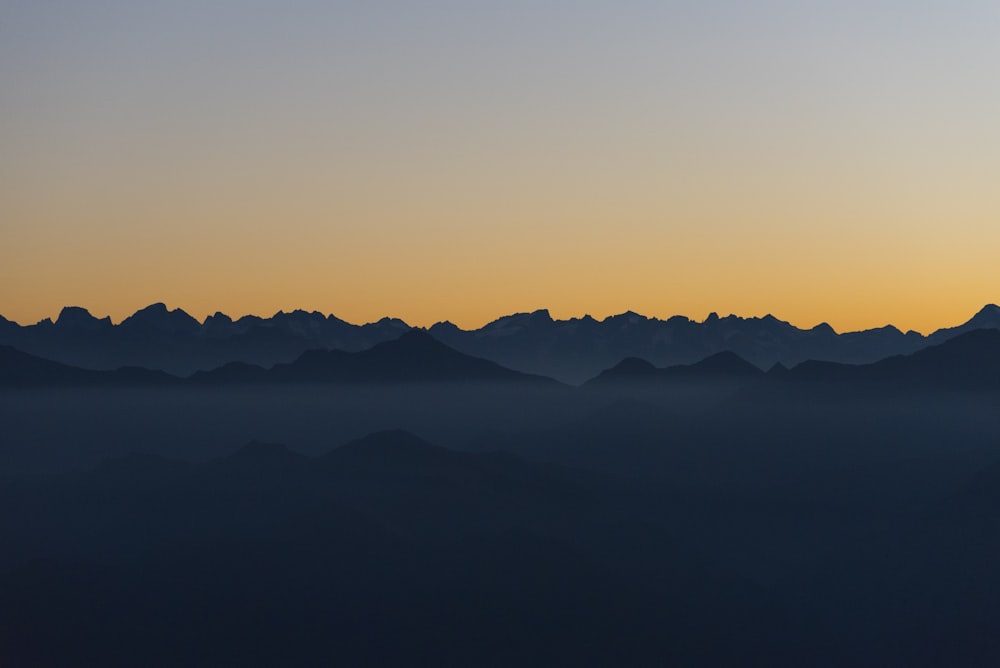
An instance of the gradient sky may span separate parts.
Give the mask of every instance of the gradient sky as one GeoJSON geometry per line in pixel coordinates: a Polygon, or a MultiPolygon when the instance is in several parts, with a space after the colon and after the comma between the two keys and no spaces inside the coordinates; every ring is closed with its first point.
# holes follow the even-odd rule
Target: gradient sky
{"type": "Polygon", "coordinates": [[[79,304],[116,320],[155,300],[200,317],[219,309],[236,316],[307,307],[361,323],[389,314],[423,326],[445,318],[471,328],[506,313],[547,307],[556,318],[636,311],[649,315],[772,314],[804,327],[826,320],[840,331],[892,324],[924,331],[960,322],[1000,294],[1000,2],[900,0],[628,1],[261,1],[0,0],[0,313],[23,324],[56,314],[62,305],[79,304]]]}

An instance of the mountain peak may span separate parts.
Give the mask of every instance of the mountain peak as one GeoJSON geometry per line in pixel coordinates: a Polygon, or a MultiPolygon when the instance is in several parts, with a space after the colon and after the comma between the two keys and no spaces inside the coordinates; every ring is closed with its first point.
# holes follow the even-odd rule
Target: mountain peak
{"type": "Polygon", "coordinates": [[[529,313],[521,312],[500,317],[481,328],[480,332],[488,334],[509,335],[528,327],[541,324],[545,325],[554,323],[547,309],[540,309],[529,313]]]}
{"type": "Polygon", "coordinates": [[[987,304],[965,324],[978,327],[993,327],[1000,326],[1000,306],[993,304],[987,304]]]}
{"type": "Polygon", "coordinates": [[[386,316],[373,323],[369,323],[369,326],[373,326],[390,327],[407,330],[412,329],[406,322],[398,318],[386,316]]]}
{"type": "Polygon", "coordinates": [[[443,332],[445,333],[461,331],[459,327],[450,321],[444,320],[446,321],[441,321],[434,324],[429,328],[428,332],[443,332]]]}
{"type": "Polygon", "coordinates": [[[138,310],[126,320],[131,320],[136,318],[148,320],[156,318],[163,318],[168,317],[171,312],[164,302],[156,302],[138,310]]]}
{"type": "Polygon", "coordinates": [[[630,310],[627,310],[626,312],[616,315],[608,317],[606,320],[610,322],[620,323],[624,322],[626,325],[635,324],[642,322],[646,322],[649,320],[647,317],[630,310]]]}
{"type": "Polygon", "coordinates": [[[106,327],[110,327],[112,323],[109,317],[101,319],[95,318],[86,308],[75,306],[67,306],[61,310],[55,324],[61,327],[95,331],[106,327]]]}
{"type": "Polygon", "coordinates": [[[403,332],[396,338],[384,341],[358,354],[368,356],[385,357],[389,359],[400,361],[409,360],[416,358],[430,359],[445,355],[449,356],[461,354],[440,341],[423,328],[412,328],[403,332]]]}
{"type": "Polygon", "coordinates": [[[133,327],[171,332],[179,332],[184,331],[193,332],[198,330],[201,325],[197,320],[181,309],[169,310],[163,302],[157,302],[139,310],[122,322],[120,326],[133,327]]]}
{"type": "Polygon", "coordinates": [[[657,378],[660,370],[647,360],[636,357],[628,357],[623,359],[613,367],[606,369],[584,384],[598,386],[608,384],[640,382],[646,381],[657,378]]]}
{"type": "Polygon", "coordinates": [[[515,371],[488,360],[464,354],[440,341],[422,328],[414,328],[404,332],[395,339],[384,341],[359,352],[348,352],[338,349],[328,350],[320,349],[304,352],[294,362],[276,365],[268,373],[268,377],[281,381],[330,382],[473,381],[551,381],[545,378],[515,371]]]}
{"type": "Polygon", "coordinates": [[[827,334],[836,335],[836,332],[832,326],[825,322],[821,322],[813,327],[810,331],[814,333],[821,334],[827,334]]]}
{"type": "Polygon", "coordinates": [[[731,375],[758,375],[762,373],[760,369],[733,351],[726,350],[713,354],[694,364],[688,366],[689,369],[712,373],[731,375]]]}
{"type": "Polygon", "coordinates": [[[403,333],[395,339],[381,343],[376,346],[385,346],[394,344],[426,347],[424,346],[444,347],[444,345],[432,336],[426,329],[420,328],[411,328],[403,333]]]}

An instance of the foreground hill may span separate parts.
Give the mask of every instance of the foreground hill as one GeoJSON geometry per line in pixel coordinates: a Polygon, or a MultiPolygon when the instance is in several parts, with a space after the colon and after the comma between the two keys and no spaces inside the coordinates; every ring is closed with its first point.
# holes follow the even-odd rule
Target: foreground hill
{"type": "Polygon", "coordinates": [[[782,635],[795,625],[756,588],[721,571],[622,509],[595,478],[501,454],[461,454],[432,445],[407,432],[379,432],[310,460],[275,444],[252,443],[232,455],[195,466],[141,455],[111,461],[88,474],[2,490],[8,503],[0,511],[6,548],[0,562],[0,652],[14,665],[453,665],[664,665],[689,662],[750,665],[788,664],[794,651],[782,635]]]}

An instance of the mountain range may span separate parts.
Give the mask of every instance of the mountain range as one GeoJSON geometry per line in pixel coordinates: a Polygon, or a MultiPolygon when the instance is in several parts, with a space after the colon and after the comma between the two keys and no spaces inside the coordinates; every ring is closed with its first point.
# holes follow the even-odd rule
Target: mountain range
{"type": "MultiPolygon", "coordinates": [[[[189,384],[202,385],[247,385],[321,383],[353,384],[362,383],[457,382],[462,383],[525,383],[556,386],[560,384],[547,377],[515,371],[491,361],[458,352],[424,330],[412,329],[363,351],[308,350],[293,361],[268,368],[236,361],[182,378],[160,371],[127,366],[114,370],[95,370],[80,368],[28,354],[8,346],[0,346],[0,387],[117,385],[121,386],[189,384]]],[[[909,354],[892,356],[865,365],[809,360],[789,368],[777,363],[767,373],[731,351],[718,352],[692,364],[657,367],[648,361],[630,356],[582,384],[589,388],[652,388],[704,384],[744,384],[756,381],[771,384],[810,383],[950,388],[985,389],[1000,387],[1000,329],[983,329],[964,332],[909,354]]]]}
{"type": "Polygon", "coordinates": [[[424,330],[413,329],[405,332],[395,339],[379,343],[368,349],[356,352],[320,349],[307,351],[291,362],[277,364],[269,369],[239,362],[232,362],[216,369],[195,373],[190,380],[202,383],[282,382],[401,382],[416,381],[427,382],[444,381],[489,382],[523,381],[548,383],[553,381],[545,377],[513,371],[491,361],[461,353],[438,341],[424,330]]]}
{"type": "MultiPolygon", "coordinates": [[[[998,665],[1000,644],[989,631],[1000,613],[998,482],[1000,478],[1000,335],[991,306],[966,326],[922,337],[918,349],[855,364],[824,360],[765,365],[729,348],[677,363],[625,354],[578,388],[514,370],[442,340],[441,327],[424,330],[383,323],[385,339],[353,352],[318,345],[267,366],[235,361],[182,377],[153,368],[87,369],[0,345],[0,605],[0,664],[21,665],[436,665],[698,665],[845,666],[998,665]]],[[[159,315],[129,326],[133,343],[168,346],[209,336],[204,324],[161,308],[159,315]]],[[[70,342],[112,340],[122,328],[71,310],[63,319],[70,342]]],[[[530,322],[495,341],[541,332],[547,325],[530,322]]],[[[741,321],[692,324],[704,336],[741,321]]]]}
{"type": "Polygon", "coordinates": [[[380,383],[461,381],[498,383],[522,382],[558,385],[549,378],[513,371],[490,361],[461,353],[438,341],[425,331],[413,328],[395,338],[358,352],[335,350],[310,350],[288,363],[279,363],[270,368],[239,362],[230,362],[210,371],[200,371],[185,379],[162,371],[131,367],[108,370],[85,369],[38,357],[7,346],[0,346],[0,387],[123,385],[172,385],[184,382],[200,385],[266,384],[281,383],[380,383]]]}
{"type": "MultiPolygon", "coordinates": [[[[911,331],[905,333],[892,326],[856,332],[838,333],[826,323],[804,330],[771,316],[748,318],[712,314],[701,323],[679,315],[663,320],[629,312],[599,320],[589,316],[555,321],[546,310],[504,316],[478,329],[464,330],[447,321],[428,328],[434,338],[459,351],[521,372],[548,376],[568,383],[579,384],[629,357],[643,358],[658,367],[691,364],[728,350],[764,370],[778,363],[790,367],[806,360],[861,364],[912,352],[974,329],[1000,328],[1000,307],[990,304],[961,326],[941,329],[927,336],[911,331]]],[[[413,328],[400,319],[388,318],[362,325],[351,324],[332,315],[306,311],[280,312],[269,318],[245,316],[235,320],[219,312],[200,322],[183,311],[159,303],[143,308],[116,325],[108,317],[97,318],[81,307],[64,307],[57,318],[23,326],[0,317],[0,344],[62,363],[89,369],[115,369],[125,366],[145,367],[183,376],[237,362],[266,367],[293,361],[306,351],[320,349],[357,352],[392,339],[413,328]]]]}
{"type": "Polygon", "coordinates": [[[585,384],[591,386],[604,386],[616,384],[657,383],[673,381],[702,380],[749,379],[763,376],[763,371],[733,352],[725,351],[711,355],[696,363],[659,368],[646,360],[634,357],[626,358],[613,367],[604,371],[585,384]]]}

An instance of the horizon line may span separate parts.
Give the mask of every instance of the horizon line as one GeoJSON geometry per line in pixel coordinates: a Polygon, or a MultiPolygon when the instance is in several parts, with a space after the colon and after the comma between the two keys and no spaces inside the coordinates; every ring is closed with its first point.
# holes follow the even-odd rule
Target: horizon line
{"type": "Polygon", "coordinates": [[[676,318],[683,318],[696,324],[704,324],[713,319],[736,318],[742,320],[760,320],[772,318],[802,331],[808,331],[826,325],[839,335],[893,328],[905,334],[913,332],[926,337],[939,330],[956,327],[966,323],[977,314],[988,308],[1000,308],[993,302],[986,303],[963,321],[952,325],[940,325],[926,332],[915,329],[903,329],[890,322],[880,326],[858,329],[839,330],[826,320],[821,321],[810,327],[802,327],[768,312],[762,315],[740,315],[733,313],[723,316],[716,311],[711,311],[701,320],[682,314],[674,314],[663,317],[654,315],[650,316],[629,309],[599,317],[586,313],[580,316],[554,317],[550,308],[540,308],[510,312],[493,318],[478,326],[462,326],[448,319],[438,320],[429,325],[415,325],[397,316],[388,315],[365,322],[354,322],[344,319],[332,312],[325,312],[318,309],[294,308],[290,310],[280,309],[267,317],[254,313],[244,313],[237,316],[218,310],[200,317],[179,306],[172,308],[164,301],[153,301],[116,320],[110,315],[96,316],[89,308],[74,304],[64,305],[55,317],[48,316],[27,324],[7,318],[0,311],[0,317],[21,327],[35,326],[47,321],[54,323],[65,309],[79,308],[99,320],[109,319],[113,326],[118,326],[137,313],[149,308],[162,305],[169,312],[180,311],[202,325],[211,317],[223,314],[234,322],[247,317],[269,319],[279,315],[296,313],[319,314],[326,318],[333,317],[355,327],[375,324],[385,320],[398,320],[410,328],[428,330],[437,325],[450,324],[464,331],[476,331],[500,320],[520,315],[531,315],[544,312],[554,322],[567,322],[591,319],[601,323],[613,318],[630,315],[634,315],[649,320],[664,322],[676,318]]]}

